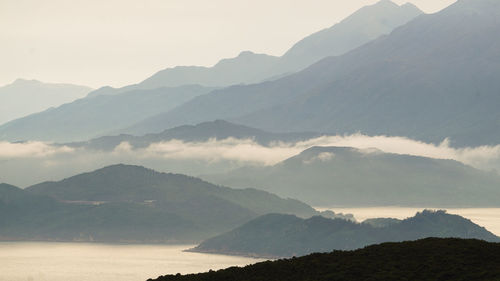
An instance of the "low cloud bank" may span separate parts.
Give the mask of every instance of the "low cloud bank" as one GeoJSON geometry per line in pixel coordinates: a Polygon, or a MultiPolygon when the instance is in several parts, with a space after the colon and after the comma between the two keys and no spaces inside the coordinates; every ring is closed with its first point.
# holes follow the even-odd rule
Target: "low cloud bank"
{"type": "Polygon", "coordinates": [[[185,142],[177,140],[155,143],[143,149],[135,149],[127,143],[123,143],[115,148],[114,153],[124,153],[135,154],[139,157],[159,157],[171,159],[200,159],[211,162],[226,160],[245,162],[264,165],[273,165],[295,155],[313,146],[340,146],[351,147],[365,150],[376,149],[389,153],[404,154],[440,159],[448,159],[455,160],[474,167],[488,170],[500,168],[500,145],[463,148],[451,148],[447,139],[438,145],[417,141],[403,137],[369,136],[356,134],[347,136],[325,136],[294,143],[274,143],[269,146],[262,146],[249,139],[244,140],[231,138],[223,140],[211,140],[204,142],[185,142]]]}
{"type": "MultiPolygon", "coordinates": [[[[0,181],[24,186],[46,180],[58,180],[79,173],[100,168],[106,165],[121,163],[143,165],[161,171],[183,173],[195,175],[215,173],[247,165],[272,165],[298,154],[304,150],[314,146],[339,146],[352,147],[366,150],[377,149],[385,152],[443,159],[452,159],[477,168],[487,170],[500,170],[500,145],[465,148],[451,148],[447,139],[438,145],[421,142],[402,137],[370,136],[355,134],[347,136],[326,136],[295,143],[274,143],[268,146],[263,146],[250,139],[243,140],[231,138],[223,140],[211,140],[203,142],[185,142],[178,140],[154,143],[145,148],[135,148],[125,142],[120,144],[111,152],[104,152],[81,148],[76,149],[39,142],[14,143],[0,142],[0,181]]],[[[321,160],[325,161],[335,155],[323,155],[321,160]]]]}
{"type": "Polygon", "coordinates": [[[5,158],[22,158],[33,157],[37,158],[50,156],[55,154],[70,153],[74,151],[74,149],[66,146],[54,146],[46,143],[40,142],[22,142],[16,143],[4,142],[0,142],[0,159],[5,158]]]}
{"type": "Polygon", "coordinates": [[[451,148],[447,139],[438,145],[423,142],[410,139],[403,137],[369,136],[357,134],[346,136],[326,136],[313,139],[295,144],[300,147],[323,146],[344,146],[362,149],[368,149],[375,148],[388,153],[405,154],[440,159],[448,159],[455,160],[474,167],[487,170],[496,169],[500,169],[500,145],[460,148],[451,148]]]}

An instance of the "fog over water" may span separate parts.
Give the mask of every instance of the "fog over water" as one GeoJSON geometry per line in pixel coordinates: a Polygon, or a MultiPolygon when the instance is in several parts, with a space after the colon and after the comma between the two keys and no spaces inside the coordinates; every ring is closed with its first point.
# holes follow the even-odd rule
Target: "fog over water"
{"type": "Polygon", "coordinates": [[[251,258],[183,252],[182,250],[193,247],[192,245],[171,246],[167,245],[119,245],[75,243],[25,242],[0,242],[0,281],[135,281],[144,280],[166,274],[203,272],[211,269],[215,270],[232,266],[241,266],[257,262],[262,260],[251,258]]]}

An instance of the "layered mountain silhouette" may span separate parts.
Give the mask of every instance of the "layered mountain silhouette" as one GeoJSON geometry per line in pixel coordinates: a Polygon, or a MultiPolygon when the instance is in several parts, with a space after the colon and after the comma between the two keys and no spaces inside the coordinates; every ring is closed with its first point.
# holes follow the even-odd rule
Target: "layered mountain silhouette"
{"type": "Polygon", "coordinates": [[[500,276],[500,244],[477,240],[449,238],[428,238],[420,240],[395,243],[385,243],[378,245],[374,245],[354,251],[335,251],[323,254],[317,253],[302,257],[263,262],[243,267],[232,267],[222,270],[196,274],[182,274],[160,276],[156,279],[151,279],[147,281],[218,281],[222,280],[243,281],[273,281],[277,280],[298,281],[312,280],[321,281],[337,280],[342,281],[365,280],[381,281],[394,280],[420,280],[424,281],[443,280],[451,281],[472,280],[497,280],[500,276]]]}
{"type": "Polygon", "coordinates": [[[71,102],[88,94],[92,89],[88,87],[68,84],[45,83],[35,80],[16,79],[13,83],[0,87],[0,124],[31,114],[45,110],[49,108],[58,106],[62,104],[71,102]]]}
{"type": "MultiPolygon", "coordinates": [[[[92,97],[116,95],[120,96],[131,91],[154,90],[163,87],[173,88],[194,84],[210,87],[223,87],[233,85],[254,83],[273,80],[306,67],[324,57],[340,55],[391,31],[422,13],[415,6],[409,5],[400,6],[385,0],[374,5],[365,7],[336,25],[312,35],[298,42],[281,58],[244,51],[234,58],[222,60],[212,67],[182,66],[163,70],[138,84],[116,89],[109,87],[104,87],[88,94],[92,97]]],[[[127,128],[156,114],[169,111],[172,106],[165,106],[161,112],[153,110],[149,113],[139,101],[137,106],[127,108],[127,113],[121,111],[118,104],[116,109],[95,106],[88,116],[81,116],[90,109],[82,108],[80,104],[67,106],[11,122],[0,128],[0,139],[13,141],[24,140],[47,140],[61,142],[82,140],[115,133],[120,129],[127,128]],[[144,117],[140,120],[132,120],[128,118],[128,113],[135,113],[136,111],[144,117]],[[92,117],[110,113],[110,120],[96,120],[92,117]],[[114,123],[113,128],[107,128],[106,123],[114,123]],[[83,127],[82,133],[76,127],[83,127]],[[68,120],[63,122],[57,120],[68,120]]],[[[182,113],[192,117],[186,119],[186,124],[176,117],[167,122],[161,117],[157,117],[144,124],[155,123],[150,125],[139,125],[132,130],[124,131],[139,135],[161,132],[166,129],[181,125],[198,123],[222,118],[208,118],[204,114],[213,107],[200,111],[182,113]]],[[[230,106],[234,105],[232,100],[217,100],[221,105],[230,106]]],[[[194,96],[186,94],[185,102],[194,96]]],[[[240,113],[252,112],[239,108],[240,113]]],[[[249,109],[257,107],[248,103],[249,109]]],[[[155,106],[164,105],[159,101],[155,106]]],[[[85,103],[91,101],[86,98],[85,103]]],[[[120,102],[113,99],[113,103],[120,102]]],[[[102,99],[111,99],[109,96],[102,99]]]]}
{"type": "Polygon", "coordinates": [[[121,88],[103,87],[94,91],[89,94],[90,96],[105,95],[116,95],[133,90],[146,89],[154,89],[164,87],[176,87],[195,84],[207,87],[223,87],[235,84],[241,84],[256,83],[271,77],[269,69],[274,66],[279,59],[278,57],[262,54],[257,54],[250,51],[244,51],[233,58],[221,59],[218,63],[211,67],[195,66],[178,66],[171,68],[167,68],[156,73],[138,84],[129,85],[121,88]]]}
{"type": "Polygon", "coordinates": [[[106,136],[83,142],[65,143],[66,146],[108,151],[112,150],[125,141],[134,148],[143,148],[155,143],[173,140],[180,140],[186,142],[205,142],[211,140],[225,140],[231,138],[242,140],[252,140],[261,145],[268,146],[278,142],[288,142],[290,143],[307,140],[312,138],[321,136],[321,134],[304,132],[302,133],[273,133],[232,123],[222,120],[217,120],[209,122],[205,122],[195,125],[185,125],[166,130],[157,134],[149,134],[142,136],[136,136],[124,134],[113,136],[106,136]]]}
{"type": "Polygon", "coordinates": [[[495,242],[500,242],[500,238],[483,228],[460,216],[448,214],[444,211],[431,211],[425,210],[412,217],[384,227],[374,227],[369,224],[361,224],[340,219],[328,219],[321,217],[313,217],[309,219],[303,219],[290,215],[268,214],[251,221],[229,232],[204,241],[192,251],[241,255],[276,257],[283,257],[300,256],[316,252],[329,252],[333,250],[351,250],[361,248],[368,245],[386,242],[396,242],[420,239],[430,237],[453,238],[472,238],[495,242]]]}
{"type": "Polygon", "coordinates": [[[213,89],[195,85],[187,85],[173,88],[159,88],[151,90],[134,90],[118,95],[100,95],[87,97],[35,114],[9,122],[0,128],[0,139],[13,141],[26,140],[59,141],[63,142],[93,138],[114,131],[118,128],[128,126],[146,118],[175,107],[199,95],[209,93],[213,89]]]}
{"type": "Polygon", "coordinates": [[[269,191],[284,197],[296,198],[315,206],[338,206],[342,205],[365,206],[383,206],[396,204],[402,206],[497,206],[500,201],[500,178],[497,173],[479,170],[453,160],[444,160],[415,156],[386,153],[376,149],[358,149],[347,147],[312,147],[295,156],[273,166],[267,167],[244,167],[221,175],[204,176],[206,180],[235,187],[253,187],[269,191]]]}
{"type": "Polygon", "coordinates": [[[301,70],[326,57],[342,55],[382,35],[388,34],[396,28],[406,23],[423,13],[417,7],[410,3],[399,6],[391,1],[387,0],[383,0],[373,5],[365,6],[334,26],[325,29],[315,33],[305,38],[298,42],[281,57],[275,71],[279,73],[293,72],[301,70]]]}
{"type": "Polygon", "coordinates": [[[353,217],[339,215],[329,212],[321,213],[300,201],[289,199],[284,199],[269,193],[252,189],[238,190],[214,185],[196,178],[178,174],[160,173],[143,167],[120,164],[106,167],[95,171],[74,176],[58,182],[46,182],[23,189],[4,184],[0,185],[0,238],[4,240],[14,239],[19,240],[105,241],[170,242],[191,242],[206,238],[231,229],[247,221],[267,213],[287,213],[307,217],[315,215],[324,215],[328,217],[353,217]]]}
{"type": "Polygon", "coordinates": [[[496,0],[460,0],[437,14],[422,15],[393,31],[390,35],[382,37],[342,56],[327,58],[298,73],[277,80],[254,85],[229,87],[197,98],[167,113],[153,117],[130,128],[129,132],[160,131],[165,127],[202,122],[208,120],[223,119],[271,131],[316,131],[334,134],[342,134],[358,132],[373,135],[382,134],[404,136],[424,141],[437,143],[449,137],[453,146],[495,145],[500,143],[499,126],[500,114],[497,108],[500,103],[500,82],[497,78],[500,73],[500,55],[499,22],[500,6],[496,0]]]}
{"type": "Polygon", "coordinates": [[[188,84],[197,84],[209,87],[221,87],[239,84],[255,83],[274,78],[300,70],[326,57],[341,55],[370,41],[382,35],[390,33],[393,29],[406,23],[422,13],[418,8],[410,4],[399,6],[389,0],[383,0],[375,4],[364,7],[359,10],[339,23],[311,35],[299,41],[281,57],[258,54],[248,51],[241,52],[237,57],[222,60],[212,67],[186,66],[180,66],[162,70],[138,84],[118,89],[104,88],[96,91],[91,95],[102,94],[114,94],[133,89],[151,89],[161,87],[175,87],[188,84]]]}

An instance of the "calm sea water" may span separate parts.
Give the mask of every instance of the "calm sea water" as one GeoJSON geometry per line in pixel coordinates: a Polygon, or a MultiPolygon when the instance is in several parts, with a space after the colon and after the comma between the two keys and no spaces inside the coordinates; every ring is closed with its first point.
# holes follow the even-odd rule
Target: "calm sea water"
{"type": "Polygon", "coordinates": [[[165,274],[205,272],[211,269],[215,270],[232,266],[241,266],[258,262],[262,260],[250,258],[182,252],[193,245],[178,246],[154,245],[119,245],[76,243],[26,242],[0,242],[0,281],[139,281],[165,274]]]}
{"type": "MultiPolygon", "coordinates": [[[[190,245],[177,246],[163,245],[119,245],[80,243],[22,242],[0,242],[0,281],[139,281],[165,274],[206,272],[211,269],[215,270],[232,266],[241,266],[258,262],[262,260],[251,258],[183,252],[182,250],[194,247],[190,245]]],[[[337,212],[352,213],[359,222],[368,218],[383,217],[404,218],[412,216],[425,208],[383,207],[374,207],[372,208],[320,208],[323,210],[327,209],[337,212]]],[[[500,208],[467,208],[465,209],[447,209],[448,213],[457,214],[465,217],[486,228],[497,235],[500,235],[500,208]]]]}
{"type": "MultiPolygon", "coordinates": [[[[413,216],[418,212],[427,209],[424,207],[417,208],[399,207],[375,207],[353,208],[343,208],[329,207],[327,208],[316,208],[320,210],[331,210],[335,212],[349,213],[353,214],[357,221],[362,221],[369,218],[388,217],[402,219],[413,216]]],[[[486,228],[488,230],[496,235],[500,236],[500,208],[449,208],[451,209],[442,208],[449,213],[459,215],[469,219],[475,223],[486,228]]],[[[436,208],[426,208],[428,209],[435,210],[436,208]]]]}

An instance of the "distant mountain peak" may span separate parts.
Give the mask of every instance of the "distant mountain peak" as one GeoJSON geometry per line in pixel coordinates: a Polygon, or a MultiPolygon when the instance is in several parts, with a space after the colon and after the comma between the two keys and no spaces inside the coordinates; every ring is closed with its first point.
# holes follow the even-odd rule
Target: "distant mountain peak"
{"type": "Polygon", "coordinates": [[[278,59],[278,57],[271,56],[271,55],[255,53],[251,51],[247,50],[239,53],[238,56],[231,58],[222,59],[213,67],[220,67],[226,65],[236,64],[241,63],[254,63],[254,60],[258,59],[259,60],[267,61],[271,60],[273,61],[278,59]]]}
{"type": "Polygon", "coordinates": [[[118,172],[122,173],[123,171],[127,171],[131,172],[132,171],[136,172],[153,173],[160,173],[148,168],[147,168],[143,166],[136,165],[132,165],[120,163],[119,164],[115,164],[103,167],[89,173],[111,173],[118,172]]]}
{"type": "Polygon", "coordinates": [[[410,10],[414,11],[418,13],[423,13],[418,7],[413,4],[408,2],[402,5],[399,5],[390,0],[382,0],[374,4],[365,6],[361,8],[358,12],[369,12],[371,13],[376,12],[380,13],[382,12],[386,12],[389,8],[390,10],[401,9],[410,10]]]}
{"type": "Polygon", "coordinates": [[[240,52],[238,56],[239,57],[243,57],[248,56],[255,55],[257,54],[253,52],[248,50],[247,50],[240,52]]]}
{"type": "Polygon", "coordinates": [[[396,7],[400,5],[398,5],[392,1],[390,0],[381,0],[375,3],[376,4],[365,6],[368,7],[385,6],[391,6],[396,7]]]}
{"type": "Polygon", "coordinates": [[[18,78],[12,83],[11,84],[21,85],[32,84],[40,84],[43,83],[39,81],[34,79],[30,79],[18,78]]]}

